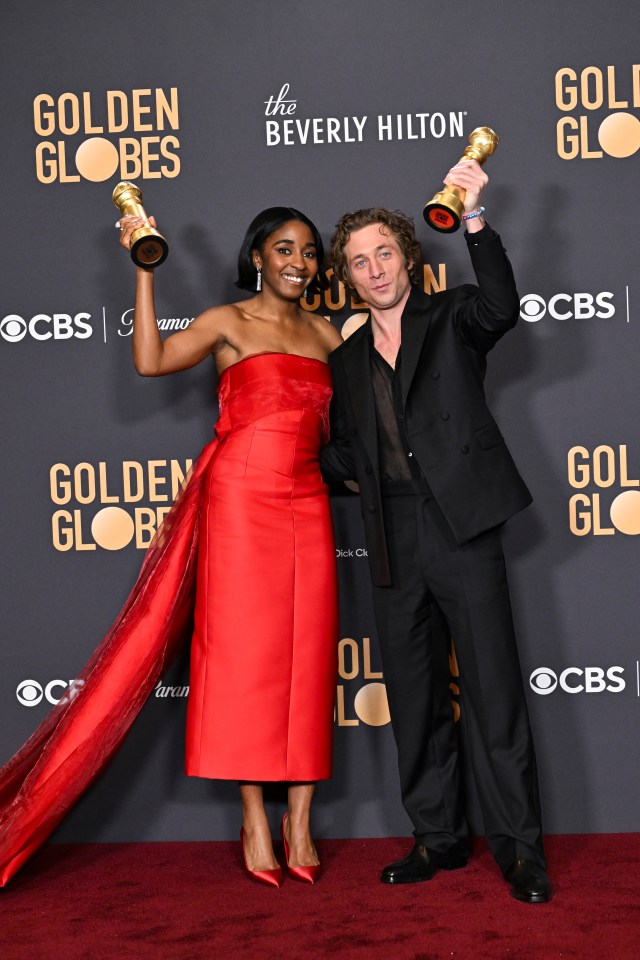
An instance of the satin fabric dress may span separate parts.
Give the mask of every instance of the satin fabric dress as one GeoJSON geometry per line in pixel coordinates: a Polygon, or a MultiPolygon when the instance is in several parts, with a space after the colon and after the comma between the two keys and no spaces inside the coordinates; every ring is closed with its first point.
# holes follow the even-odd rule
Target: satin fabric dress
{"type": "Polygon", "coordinates": [[[270,352],[246,358],[222,373],[219,386],[220,412],[215,439],[205,447],[187,483],[147,551],[138,580],[114,624],[67,693],[13,758],[0,771],[0,887],[4,885],[50,834],[112,758],[155,685],[189,635],[195,618],[188,718],[186,766],[188,774],[239,779],[319,779],[330,775],[333,710],[337,664],[337,613],[335,557],[327,494],[319,473],[318,452],[326,433],[331,388],[328,367],[320,361],[270,352]]]}
{"type": "Polygon", "coordinates": [[[327,414],[331,390],[328,366],[320,361],[280,353],[250,356],[222,373],[219,390],[220,418],[215,429],[221,444],[204,480],[187,728],[186,773],[223,779],[308,781],[330,777],[337,656],[337,615],[335,551],[327,490],[319,470],[319,448],[327,438],[327,414]]]}

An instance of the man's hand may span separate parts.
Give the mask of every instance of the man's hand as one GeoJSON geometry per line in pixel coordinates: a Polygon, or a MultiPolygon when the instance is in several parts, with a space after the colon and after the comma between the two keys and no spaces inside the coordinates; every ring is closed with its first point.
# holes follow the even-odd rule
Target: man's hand
{"type": "MultiPolygon", "coordinates": [[[[444,180],[445,185],[455,185],[465,189],[464,210],[465,214],[472,213],[479,210],[482,204],[483,193],[488,181],[488,177],[477,161],[464,159],[458,162],[448,173],[444,180]]],[[[482,218],[478,217],[466,222],[467,229],[472,232],[476,229],[481,229],[484,224],[478,221],[482,218]]]]}

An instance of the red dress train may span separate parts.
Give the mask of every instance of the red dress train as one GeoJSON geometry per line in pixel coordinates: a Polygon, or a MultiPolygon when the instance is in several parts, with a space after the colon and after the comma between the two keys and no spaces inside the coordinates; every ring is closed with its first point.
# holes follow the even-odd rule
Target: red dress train
{"type": "Polygon", "coordinates": [[[318,452],[327,430],[327,412],[331,391],[328,367],[322,361],[270,352],[246,358],[221,374],[219,389],[220,411],[215,440],[205,447],[188,482],[149,547],[138,579],[116,622],[66,694],[31,737],[0,772],[0,886],[4,885],[47,837],[113,757],[142,706],[189,633],[195,607],[187,729],[186,773],[207,777],[254,780],[314,780],[330,776],[333,715],[337,661],[337,599],[334,544],[326,489],[319,474],[318,452]]]}

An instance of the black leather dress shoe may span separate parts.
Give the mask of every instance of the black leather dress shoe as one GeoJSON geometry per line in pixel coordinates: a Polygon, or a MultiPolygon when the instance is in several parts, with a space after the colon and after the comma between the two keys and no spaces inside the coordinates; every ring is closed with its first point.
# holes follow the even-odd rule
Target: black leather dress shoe
{"type": "Polygon", "coordinates": [[[552,891],[550,883],[544,868],[535,862],[524,859],[518,859],[505,871],[504,876],[507,882],[511,884],[511,895],[519,901],[527,903],[539,903],[548,902],[552,896],[552,891]]]}
{"type": "Polygon", "coordinates": [[[410,853],[402,859],[387,866],[382,870],[380,878],[382,883],[413,883],[431,880],[439,869],[450,870],[458,869],[467,866],[468,857],[454,853],[441,853],[429,850],[424,844],[416,843],[410,853]]]}

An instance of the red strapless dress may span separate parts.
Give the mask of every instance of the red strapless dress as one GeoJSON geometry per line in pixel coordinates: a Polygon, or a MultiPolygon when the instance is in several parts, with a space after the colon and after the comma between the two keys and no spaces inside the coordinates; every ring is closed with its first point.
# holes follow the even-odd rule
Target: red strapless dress
{"type": "Polygon", "coordinates": [[[331,390],[328,367],[320,361],[279,354],[254,355],[224,371],[219,387],[220,419],[215,429],[221,443],[204,479],[194,632],[191,651],[191,676],[187,720],[186,772],[191,775],[224,779],[309,781],[330,777],[337,660],[337,622],[335,552],[327,489],[319,471],[318,452],[327,432],[327,413],[331,390]]]}
{"type": "Polygon", "coordinates": [[[189,633],[195,608],[187,730],[186,772],[198,776],[254,780],[317,780],[330,775],[338,631],[334,543],[327,494],[319,473],[318,452],[325,437],[331,388],[328,367],[320,361],[284,354],[261,354],[245,359],[222,373],[219,386],[220,414],[215,439],[204,449],[189,480],[146,553],[140,576],[116,622],[63,698],[27,742],[0,771],[0,886],[4,885],[52,831],[112,758],[147,698],[189,633]]]}

